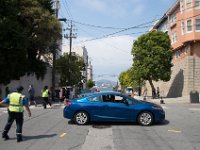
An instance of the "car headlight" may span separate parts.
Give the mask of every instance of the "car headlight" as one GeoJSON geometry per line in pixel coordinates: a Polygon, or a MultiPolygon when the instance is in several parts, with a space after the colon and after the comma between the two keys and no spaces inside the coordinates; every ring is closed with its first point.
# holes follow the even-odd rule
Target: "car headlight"
{"type": "Polygon", "coordinates": [[[158,110],[163,110],[163,108],[162,107],[158,105],[156,105],[152,106],[153,109],[158,110]]]}

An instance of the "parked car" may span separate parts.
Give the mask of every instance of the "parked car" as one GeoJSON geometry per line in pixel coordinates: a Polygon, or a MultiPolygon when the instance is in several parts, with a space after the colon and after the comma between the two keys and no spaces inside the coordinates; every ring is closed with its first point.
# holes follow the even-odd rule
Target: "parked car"
{"type": "Polygon", "coordinates": [[[84,97],[79,98],[75,100],[69,100],[67,103],[66,107],[64,109],[63,114],[65,118],[70,119],[74,121],[78,124],[81,125],[87,124],[89,121],[94,122],[102,121],[103,122],[107,121],[118,122],[137,122],[145,127],[154,123],[158,123],[162,122],[165,118],[165,113],[161,106],[160,105],[144,101],[137,100],[126,95],[118,92],[100,92],[98,93],[94,93],[84,97]]]}

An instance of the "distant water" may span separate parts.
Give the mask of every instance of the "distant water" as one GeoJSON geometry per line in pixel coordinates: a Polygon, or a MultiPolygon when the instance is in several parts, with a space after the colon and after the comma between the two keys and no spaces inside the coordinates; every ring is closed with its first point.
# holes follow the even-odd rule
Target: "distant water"
{"type": "Polygon", "coordinates": [[[112,91],[113,91],[113,88],[111,87],[106,88],[108,87],[104,88],[97,88],[101,91],[99,92],[112,91]]]}

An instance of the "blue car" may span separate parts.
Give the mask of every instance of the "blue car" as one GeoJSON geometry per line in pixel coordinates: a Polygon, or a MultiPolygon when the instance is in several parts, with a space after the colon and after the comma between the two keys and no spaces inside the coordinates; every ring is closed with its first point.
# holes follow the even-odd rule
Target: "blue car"
{"type": "Polygon", "coordinates": [[[137,122],[145,127],[154,123],[161,123],[165,118],[165,113],[161,106],[156,104],[144,101],[137,100],[121,93],[117,92],[99,92],[101,93],[96,93],[88,95],[84,97],[79,98],[75,100],[69,100],[66,105],[63,112],[64,117],[72,120],[79,125],[84,125],[88,123],[89,121],[94,122],[99,122],[99,121],[103,122],[107,121],[112,122],[137,122]]]}

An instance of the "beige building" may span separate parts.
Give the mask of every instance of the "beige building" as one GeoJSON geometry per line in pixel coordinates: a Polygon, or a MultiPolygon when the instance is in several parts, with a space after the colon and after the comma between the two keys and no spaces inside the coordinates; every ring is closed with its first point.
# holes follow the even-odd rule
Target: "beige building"
{"type": "MultiPolygon", "coordinates": [[[[71,49],[72,54],[75,53],[81,57],[82,57],[85,64],[85,66],[86,66],[84,71],[82,71],[82,74],[85,78],[83,85],[83,88],[86,88],[86,83],[84,82],[90,80],[88,79],[93,79],[93,67],[91,63],[90,61],[89,63],[89,59],[87,50],[85,46],[76,46],[72,48],[72,51],[71,49]]],[[[62,51],[63,53],[67,53],[65,52],[69,53],[69,48],[68,46],[64,46],[62,51]]]]}
{"type": "MultiPolygon", "coordinates": [[[[154,83],[155,88],[159,87],[162,96],[171,97],[175,97],[188,96],[191,91],[196,91],[200,92],[200,0],[177,0],[175,3],[163,16],[153,27],[154,30],[160,30],[169,34],[171,41],[171,45],[173,49],[173,58],[172,63],[173,63],[171,79],[169,82],[158,82],[154,83]]],[[[151,95],[151,89],[149,84],[147,82],[148,95],[151,95]]]]}

